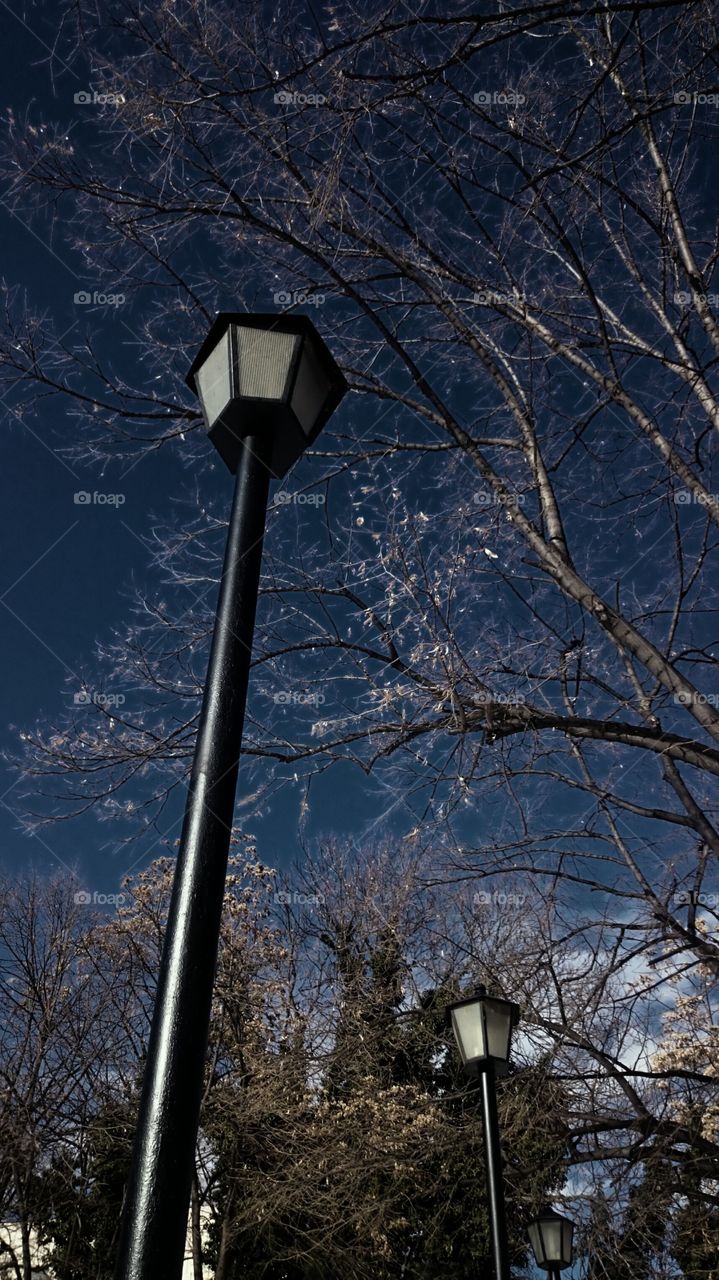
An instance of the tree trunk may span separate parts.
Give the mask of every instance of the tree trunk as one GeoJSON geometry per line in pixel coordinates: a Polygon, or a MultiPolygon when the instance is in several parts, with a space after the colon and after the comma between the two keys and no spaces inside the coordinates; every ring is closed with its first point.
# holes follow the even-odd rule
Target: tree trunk
{"type": "Polygon", "coordinates": [[[193,1271],[194,1280],[203,1280],[203,1267],[202,1244],[199,1189],[196,1169],[192,1179],[191,1198],[191,1236],[193,1271]]]}
{"type": "Polygon", "coordinates": [[[232,1280],[235,1256],[235,1251],[232,1244],[233,1202],[234,1196],[230,1193],[226,1204],[222,1227],[222,1231],[217,1264],[214,1280],[232,1280]]]}

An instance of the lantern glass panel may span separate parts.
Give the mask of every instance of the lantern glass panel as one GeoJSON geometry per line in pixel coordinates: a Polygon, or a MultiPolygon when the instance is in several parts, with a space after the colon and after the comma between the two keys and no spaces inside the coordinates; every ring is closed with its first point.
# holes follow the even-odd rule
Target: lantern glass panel
{"type": "Polygon", "coordinates": [[[544,1244],[544,1249],[547,1260],[555,1263],[562,1261],[562,1221],[555,1219],[545,1219],[542,1223],[541,1227],[544,1244]]]}
{"type": "Polygon", "coordinates": [[[477,1059],[482,1059],[486,1057],[486,1047],[484,1031],[484,1021],[479,1000],[452,1009],[451,1014],[453,1028],[462,1060],[464,1064],[477,1059]]]}
{"type": "Polygon", "coordinates": [[[271,330],[261,330],[237,325],[236,329],[238,382],[236,393],[243,398],[281,401],[285,398],[289,372],[296,349],[301,340],[297,335],[271,330]]]}
{"type": "Polygon", "coordinates": [[[231,369],[229,332],[226,332],[197,371],[196,380],[200,400],[207,421],[208,429],[217,420],[229,402],[231,395],[231,369]]]}
{"type": "Polygon", "coordinates": [[[512,1024],[511,1017],[511,1009],[508,1005],[489,999],[484,999],[485,1013],[489,1056],[506,1061],[509,1057],[509,1048],[512,1024]]]}
{"type": "Polygon", "coordinates": [[[572,1260],[573,1234],[574,1226],[570,1220],[565,1219],[562,1224],[562,1260],[564,1265],[570,1265],[572,1260]]]}
{"type": "Polygon", "coordinates": [[[304,433],[309,435],[331,390],[330,379],[320,363],[313,342],[306,340],[304,345],[291,402],[291,406],[304,433]]]}
{"type": "Polygon", "coordinates": [[[537,1264],[542,1265],[546,1260],[544,1252],[542,1235],[539,1223],[535,1221],[529,1224],[528,1229],[528,1234],[530,1242],[537,1264]]]}

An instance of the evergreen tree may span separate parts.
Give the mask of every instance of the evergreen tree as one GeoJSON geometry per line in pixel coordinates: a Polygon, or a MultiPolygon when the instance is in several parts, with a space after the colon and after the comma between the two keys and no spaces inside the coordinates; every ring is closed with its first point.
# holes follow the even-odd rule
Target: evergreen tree
{"type": "Polygon", "coordinates": [[[80,1143],[80,1154],[67,1142],[54,1156],[49,1167],[37,1177],[34,1189],[38,1233],[41,1244],[51,1246],[48,1260],[55,1280],[112,1280],[123,1196],[129,1168],[133,1132],[134,1102],[113,1099],[106,1102],[92,1118],[80,1143]]]}
{"type": "MultiPolygon", "coordinates": [[[[322,933],[320,941],[333,958],[333,1041],[321,1079],[313,1084],[303,1035],[274,1055],[258,1050],[241,1084],[236,1078],[213,1090],[204,1129],[217,1154],[213,1180],[214,1217],[211,1253],[218,1279],[331,1280],[352,1260],[353,1275],[389,1280],[412,1274],[418,1280],[472,1280],[492,1267],[484,1167],[483,1129],[479,1088],[465,1080],[449,1031],[446,1007],[459,993],[450,986],[426,990],[415,1006],[405,997],[407,960],[398,922],[388,924],[368,938],[356,921],[344,919],[322,933]]],[[[518,1267],[526,1261],[526,1219],[562,1185],[564,1144],[561,1090],[541,1066],[512,1076],[499,1085],[512,1258],[518,1267]]]]}

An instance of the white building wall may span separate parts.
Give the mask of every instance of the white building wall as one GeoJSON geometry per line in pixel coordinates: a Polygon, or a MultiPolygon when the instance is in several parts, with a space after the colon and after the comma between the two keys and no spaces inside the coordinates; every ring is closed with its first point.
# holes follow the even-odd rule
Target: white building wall
{"type": "MultiPolygon", "coordinates": [[[[33,1280],[54,1280],[52,1271],[44,1267],[46,1251],[38,1245],[36,1233],[31,1230],[30,1237],[31,1260],[33,1280]]],[[[15,1223],[0,1223],[0,1243],[10,1247],[16,1256],[19,1264],[22,1268],[22,1245],[20,1227],[15,1223]]],[[[16,1273],[11,1254],[3,1249],[0,1253],[0,1280],[16,1280],[16,1273]]],[[[190,1234],[188,1230],[184,1265],[182,1273],[182,1280],[194,1280],[190,1234]]],[[[212,1269],[204,1265],[203,1274],[206,1280],[212,1280],[212,1269]]],[[[200,1216],[207,1221],[208,1213],[205,1209],[200,1216]]]]}

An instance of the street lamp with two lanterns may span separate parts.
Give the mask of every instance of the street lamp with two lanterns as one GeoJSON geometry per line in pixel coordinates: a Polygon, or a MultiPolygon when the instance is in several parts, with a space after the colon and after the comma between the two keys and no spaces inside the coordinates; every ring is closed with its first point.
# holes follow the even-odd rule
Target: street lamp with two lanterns
{"type": "MultiPolygon", "coordinates": [[[[481,984],[472,995],[450,1006],[451,1023],[465,1072],[472,1078],[481,1077],[487,1178],[489,1198],[491,1238],[495,1265],[495,1280],[510,1280],[508,1239],[502,1177],[500,1140],[496,1096],[496,1078],[508,1076],[512,1034],[519,1021],[519,1007],[511,1001],[489,995],[481,984]]],[[[560,1271],[571,1265],[573,1226],[570,1220],[550,1209],[537,1217],[528,1227],[528,1234],[537,1265],[547,1270],[552,1280],[560,1280],[560,1271]]]]}

